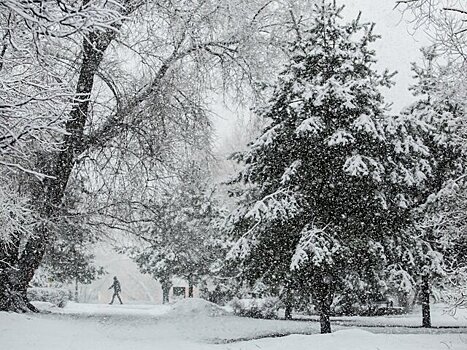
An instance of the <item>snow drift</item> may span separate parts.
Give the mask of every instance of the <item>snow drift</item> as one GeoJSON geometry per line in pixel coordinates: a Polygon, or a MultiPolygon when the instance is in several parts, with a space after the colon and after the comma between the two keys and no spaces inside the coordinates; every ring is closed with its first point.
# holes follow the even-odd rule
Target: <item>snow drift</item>
{"type": "Polygon", "coordinates": [[[172,308],[167,314],[167,316],[178,317],[184,317],[203,316],[210,317],[223,316],[228,314],[228,312],[216,304],[210,302],[203,299],[195,298],[187,298],[189,299],[184,299],[174,304],[172,308]]]}

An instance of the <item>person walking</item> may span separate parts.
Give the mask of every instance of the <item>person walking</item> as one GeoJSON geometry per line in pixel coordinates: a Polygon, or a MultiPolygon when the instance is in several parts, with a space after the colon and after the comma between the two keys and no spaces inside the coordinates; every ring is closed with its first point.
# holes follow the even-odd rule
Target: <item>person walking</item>
{"type": "Polygon", "coordinates": [[[121,291],[121,286],[116,276],[114,276],[113,280],[114,280],[112,285],[108,288],[109,290],[113,288],[114,290],[114,294],[113,294],[111,302],[108,304],[112,305],[116,296],[120,302],[120,304],[123,304],[119,294],[121,291]]]}

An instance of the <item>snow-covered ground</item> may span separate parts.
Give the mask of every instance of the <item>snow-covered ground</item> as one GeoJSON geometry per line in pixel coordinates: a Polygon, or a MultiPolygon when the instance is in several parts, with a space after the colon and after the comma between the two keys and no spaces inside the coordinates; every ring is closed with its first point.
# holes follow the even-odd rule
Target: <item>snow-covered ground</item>
{"type": "MultiPolygon", "coordinates": [[[[333,318],[334,325],[341,325],[357,327],[367,327],[376,328],[376,332],[382,331],[377,328],[384,328],[391,327],[395,328],[399,327],[404,328],[418,328],[421,324],[421,306],[417,306],[412,313],[404,315],[398,315],[371,317],[356,316],[350,317],[342,316],[333,318]]],[[[432,317],[432,324],[433,328],[449,328],[466,327],[465,332],[467,332],[467,310],[463,309],[455,309],[447,307],[445,304],[436,304],[431,305],[432,317]]],[[[319,320],[319,316],[309,316],[299,315],[296,317],[305,320],[319,320]]],[[[419,332],[424,331],[419,329],[415,331],[406,330],[402,332],[419,332]]]]}
{"type": "Polygon", "coordinates": [[[213,350],[285,349],[292,350],[337,350],[341,349],[352,350],[368,349],[393,350],[467,350],[467,310],[460,310],[455,318],[445,313],[441,307],[433,307],[433,322],[436,327],[451,326],[430,331],[413,327],[419,324],[420,318],[418,314],[404,316],[361,318],[340,318],[334,321],[334,333],[327,335],[319,335],[319,323],[314,320],[302,321],[262,320],[236,317],[215,305],[199,299],[181,301],[171,306],[159,305],[130,305],[80,304],[71,303],[64,309],[54,308],[45,303],[37,304],[41,308],[52,313],[28,314],[0,313],[0,349],[5,350],[69,350],[73,349],[88,350],[121,350],[125,349],[146,350],[152,349],[171,350],[196,350],[200,349],[213,350]]]}

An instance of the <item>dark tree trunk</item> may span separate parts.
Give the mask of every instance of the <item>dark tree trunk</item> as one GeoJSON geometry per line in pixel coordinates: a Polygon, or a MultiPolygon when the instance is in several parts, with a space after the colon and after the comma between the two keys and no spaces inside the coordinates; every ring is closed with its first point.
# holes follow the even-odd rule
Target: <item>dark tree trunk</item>
{"type": "MultiPolygon", "coordinates": [[[[33,201],[42,218],[42,223],[37,226],[33,235],[27,241],[21,253],[10,257],[8,273],[8,278],[0,280],[0,310],[17,311],[37,310],[27,301],[26,290],[42,260],[49,244],[53,243],[53,239],[45,222],[53,221],[58,213],[70,175],[75,164],[79,151],[83,149],[83,142],[84,128],[87,117],[90,97],[94,82],[94,78],[103,57],[104,52],[117,33],[111,30],[105,32],[90,33],[83,41],[83,60],[81,64],[76,91],[76,97],[73,107],[70,112],[70,117],[66,125],[67,134],[63,141],[63,150],[40,155],[38,161],[38,170],[51,176],[54,178],[46,178],[41,181],[37,180],[32,184],[32,191],[33,201]]],[[[0,273],[5,275],[5,268],[1,267],[0,273]]]]}
{"type": "Polygon", "coordinates": [[[162,287],[163,295],[163,301],[162,299],[163,304],[165,304],[169,303],[169,299],[170,285],[164,285],[163,283],[162,287]]]}
{"type": "Polygon", "coordinates": [[[326,277],[323,281],[319,303],[320,313],[320,320],[321,334],[331,333],[331,321],[330,323],[331,307],[333,297],[331,284],[330,277],[326,277]]]}
{"type": "Polygon", "coordinates": [[[321,303],[320,314],[320,320],[321,334],[324,334],[331,333],[330,311],[330,303],[326,300],[321,303]]]}
{"type": "Polygon", "coordinates": [[[188,280],[188,298],[193,298],[193,290],[194,286],[193,279],[190,277],[188,280]]]}
{"type": "Polygon", "coordinates": [[[77,304],[78,302],[78,278],[76,278],[75,281],[75,292],[74,299],[77,304]]]}
{"type": "Polygon", "coordinates": [[[17,270],[12,268],[8,269],[4,268],[0,273],[0,311],[26,312],[32,310],[26,296],[27,286],[21,284],[21,282],[18,278],[18,274],[17,270]]]}
{"type": "Polygon", "coordinates": [[[285,289],[284,303],[285,305],[285,318],[286,320],[290,320],[292,319],[293,303],[293,299],[292,290],[289,284],[286,284],[285,289]]]}
{"type": "MultiPolygon", "coordinates": [[[[27,298],[27,289],[29,281],[25,272],[19,268],[21,237],[19,233],[14,240],[8,244],[0,244],[0,311],[12,311],[17,312],[38,311],[34,306],[30,304],[27,298]]],[[[25,246],[25,251],[29,247],[25,246]]]]}
{"type": "MultiPolygon", "coordinates": [[[[33,201],[42,218],[42,222],[53,222],[59,211],[68,182],[78,156],[89,147],[89,139],[85,137],[84,130],[89,111],[90,98],[96,76],[105,52],[110,44],[115,38],[122,24],[121,20],[105,31],[96,31],[88,33],[82,41],[82,61],[80,65],[73,103],[65,128],[67,132],[63,139],[62,150],[39,155],[37,170],[53,177],[34,182],[32,189],[33,201]]],[[[53,243],[53,238],[46,224],[40,224],[27,242],[19,256],[19,252],[11,257],[11,261],[6,264],[0,261],[0,310],[11,311],[25,311],[30,310],[37,311],[27,300],[26,291],[29,284],[41,262],[48,246],[53,243]]],[[[121,13],[123,17],[128,16],[144,2],[125,0],[122,3],[121,13]]],[[[91,0],[83,0],[83,6],[87,5],[91,0]]],[[[0,251],[0,257],[5,255],[0,251]]]]}
{"type": "Polygon", "coordinates": [[[163,290],[163,304],[165,304],[169,303],[169,294],[170,288],[162,288],[163,290]]]}
{"type": "Polygon", "coordinates": [[[430,300],[430,284],[429,277],[428,275],[424,275],[423,277],[422,275],[421,293],[420,294],[421,298],[422,310],[422,327],[429,328],[431,328],[431,323],[430,300]]]}
{"type": "Polygon", "coordinates": [[[293,309],[291,303],[290,303],[286,301],[285,306],[285,319],[287,320],[291,320],[292,318],[292,313],[293,309]]]}
{"type": "Polygon", "coordinates": [[[172,283],[170,279],[171,278],[164,278],[160,280],[161,285],[163,294],[163,301],[162,299],[163,304],[165,304],[169,303],[169,298],[170,288],[172,287],[172,283]]]}

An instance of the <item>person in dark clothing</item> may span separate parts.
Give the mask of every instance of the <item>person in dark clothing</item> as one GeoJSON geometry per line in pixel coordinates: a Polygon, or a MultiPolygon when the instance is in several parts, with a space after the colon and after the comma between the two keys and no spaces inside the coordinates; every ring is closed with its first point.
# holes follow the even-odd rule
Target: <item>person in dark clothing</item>
{"type": "Polygon", "coordinates": [[[121,292],[121,288],[120,283],[117,278],[118,277],[114,276],[114,280],[112,285],[108,288],[110,289],[114,288],[114,294],[113,294],[111,302],[108,304],[112,305],[116,296],[120,302],[120,304],[123,304],[119,294],[121,292]]]}

